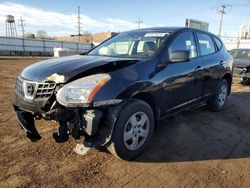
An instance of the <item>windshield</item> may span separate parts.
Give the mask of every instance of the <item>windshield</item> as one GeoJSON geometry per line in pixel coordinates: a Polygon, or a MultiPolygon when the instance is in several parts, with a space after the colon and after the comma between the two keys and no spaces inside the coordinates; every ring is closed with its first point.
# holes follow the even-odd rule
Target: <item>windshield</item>
{"type": "Polygon", "coordinates": [[[250,48],[249,50],[245,50],[241,49],[243,50],[232,50],[231,53],[234,58],[237,58],[250,60],[250,48]]]}
{"type": "Polygon", "coordinates": [[[140,31],[138,32],[129,32],[121,33],[117,35],[98,46],[94,49],[88,53],[88,55],[101,56],[117,57],[126,58],[146,58],[152,56],[162,44],[165,39],[173,32],[171,31],[140,31]]]}

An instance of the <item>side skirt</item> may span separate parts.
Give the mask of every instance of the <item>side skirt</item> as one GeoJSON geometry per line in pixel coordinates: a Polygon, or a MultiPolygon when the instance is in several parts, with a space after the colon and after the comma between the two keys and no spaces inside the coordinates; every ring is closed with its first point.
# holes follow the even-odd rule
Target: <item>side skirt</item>
{"type": "Polygon", "coordinates": [[[185,110],[191,109],[194,108],[198,108],[206,105],[206,103],[205,102],[213,95],[210,93],[205,95],[204,95],[195,99],[191,100],[179,105],[172,108],[168,110],[166,115],[161,117],[160,120],[163,120],[167,118],[168,117],[172,116],[185,110]]]}

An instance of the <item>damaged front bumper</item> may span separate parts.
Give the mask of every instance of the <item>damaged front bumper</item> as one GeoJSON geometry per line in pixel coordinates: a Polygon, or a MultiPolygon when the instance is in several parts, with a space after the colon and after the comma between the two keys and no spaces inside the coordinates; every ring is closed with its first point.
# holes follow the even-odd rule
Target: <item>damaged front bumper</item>
{"type": "Polygon", "coordinates": [[[16,106],[14,106],[16,113],[18,122],[20,126],[27,136],[31,141],[37,141],[41,139],[41,137],[36,128],[35,123],[36,119],[54,120],[59,122],[59,131],[61,126],[66,126],[62,129],[65,130],[65,134],[71,135],[75,138],[79,138],[81,134],[86,137],[90,137],[95,136],[98,130],[101,120],[103,116],[103,112],[101,110],[93,109],[85,110],[87,109],[71,108],[73,109],[65,108],[60,108],[52,110],[46,113],[32,113],[28,111],[24,111],[16,106]]]}
{"type": "Polygon", "coordinates": [[[83,107],[79,108],[70,108],[64,107],[60,105],[55,105],[54,109],[50,109],[50,110],[46,112],[42,110],[46,104],[46,100],[37,104],[25,100],[18,96],[14,94],[14,98],[13,102],[14,108],[16,112],[19,125],[24,131],[29,139],[34,142],[40,140],[41,136],[38,132],[35,125],[35,120],[43,119],[48,120],[56,120],[59,124],[59,131],[61,125],[66,126],[66,130],[68,135],[72,135],[74,138],[78,138],[83,135],[84,139],[84,145],[88,147],[100,146],[104,146],[110,141],[115,121],[121,109],[122,109],[123,103],[115,104],[110,104],[104,107],[99,105],[98,107],[86,108],[83,107]]]}
{"type": "Polygon", "coordinates": [[[245,72],[242,76],[241,80],[243,81],[241,82],[250,83],[250,67],[249,70],[245,72]]]}
{"type": "Polygon", "coordinates": [[[234,76],[239,77],[240,77],[242,82],[246,83],[250,83],[250,66],[246,67],[235,67],[234,70],[234,76]]]}
{"type": "MultiPolygon", "coordinates": [[[[68,135],[72,135],[74,138],[78,138],[83,135],[85,141],[84,143],[88,146],[100,146],[104,145],[110,141],[112,133],[116,118],[122,105],[122,100],[117,100],[99,101],[94,103],[87,107],[66,107],[59,104],[56,100],[55,94],[57,90],[57,86],[51,85],[51,83],[35,83],[29,82],[34,85],[35,90],[33,93],[33,99],[26,98],[25,94],[25,90],[23,82],[26,82],[22,78],[18,78],[14,92],[13,99],[13,105],[16,112],[18,121],[20,126],[24,131],[29,139],[32,141],[36,141],[42,138],[41,137],[36,128],[35,124],[35,120],[43,119],[48,120],[54,120],[59,123],[59,127],[58,132],[61,130],[66,131],[68,135]],[[43,91],[46,90],[45,93],[51,89],[51,86],[53,86],[54,90],[49,96],[45,95],[43,99],[42,97],[44,96],[43,91]],[[36,96],[39,94],[38,99],[36,96]]],[[[26,93],[28,90],[26,87],[26,93]]]]}
{"type": "Polygon", "coordinates": [[[36,141],[41,139],[41,137],[36,128],[34,121],[34,115],[29,112],[26,112],[19,109],[15,107],[17,116],[17,119],[20,126],[24,131],[29,139],[32,141],[36,141]]]}

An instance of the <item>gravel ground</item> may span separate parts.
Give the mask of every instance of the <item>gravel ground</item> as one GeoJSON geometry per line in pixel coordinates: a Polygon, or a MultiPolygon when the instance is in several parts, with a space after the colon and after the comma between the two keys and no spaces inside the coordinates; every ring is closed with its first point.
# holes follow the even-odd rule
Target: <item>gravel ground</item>
{"type": "Polygon", "coordinates": [[[24,67],[38,60],[33,58],[19,59],[0,59],[0,129],[0,187],[105,187],[109,186],[116,187],[208,187],[249,187],[250,181],[250,86],[243,86],[235,82],[225,110],[217,113],[211,112],[204,108],[197,109],[183,112],[162,122],[160,127],[155,133],[150,146],[143,155],[130,162],[119,160],[107,152],[95,149],[91,150],[86,156],[80,156],[73,152],[73,149],[78,142],[70,138],[69,142],[62,144],[56,144],[51,137],[57,126],[54,122],[37,121],[37,127],[43,138],[41,141],[34,143],[30,142],[18,126],[13,108],[11,104],[15,78],[24,67]]]}

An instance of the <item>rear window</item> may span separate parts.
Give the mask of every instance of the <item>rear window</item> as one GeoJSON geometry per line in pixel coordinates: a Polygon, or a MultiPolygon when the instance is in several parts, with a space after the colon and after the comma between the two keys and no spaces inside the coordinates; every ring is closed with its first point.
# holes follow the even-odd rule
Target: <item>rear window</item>
{"type": "Polygon", "coordinates": [[[213,42],[211,37],[207,34],[201,33],[197,33],[198,41],[201,54],[202,55],[206,55],[211,54],[215,52],[215,46],[213,42]]]}
{"type": "Polygon", "coordinates": [[[219,50],[220,49],[222,48],[222,43],[217,37],[213,37],[214,40],[219,50]]]}

